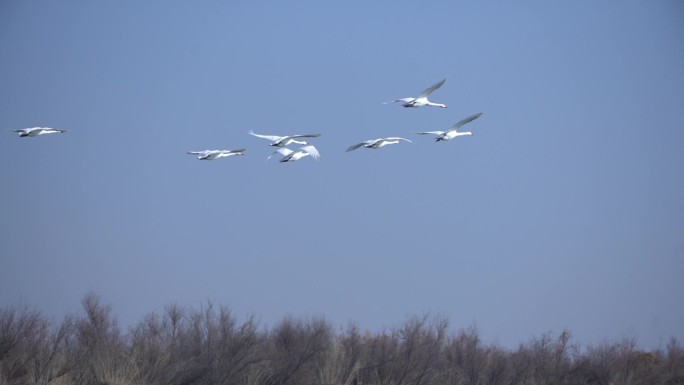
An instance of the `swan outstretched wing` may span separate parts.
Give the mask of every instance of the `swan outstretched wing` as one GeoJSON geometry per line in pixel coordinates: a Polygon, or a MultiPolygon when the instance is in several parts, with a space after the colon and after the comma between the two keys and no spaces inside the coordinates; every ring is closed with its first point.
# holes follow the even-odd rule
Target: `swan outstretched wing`
{"type": "Polygon", "coordinates": [[[400,98],[402,99],[398,99],[384,102],[381,104],[387,104],[396,102],[400,102],[409,103],[415,100],[415,98],[400,98]]]}
{"type": "Polygon", "coordinates": [[[312,145],[308,145],[300,148],[300,150],[306,152],[316,160],[319,160],[320,156],[320,154],[316,148],[312,145]]]}
{"type": "Polygon", "coordinates": [[[429,131],[427,132],[416,132],[416,134],[422,135],[431,134],[436,135],[440,135],[444,134],[444,131],[429,131]]]}
{"type": "Polygon", "coordinates": [[[321,134],[298,134],[296,135],[290,135],[282,138],[313,138],[321,136],[321,134]]]}
{"type": "Polygon", "coordinates": [[[279,148],[270,155],[268,156],[267,161],[272,157],[277,154],[280,154],[284,156],[287,156],[295,152],[287,148],[279,148]]]}
{"type": "Polygon", "coordinates": [[[257,134],[252,131],[249,131],[248,133],[253,136],[269,140],[273,142],[279,141],[280,140],[284,138],[285,137],[272,135],[267,135],[257,134]]]}
{"type": "Polygon", "coordinates": [[[202,151],[188,151],[187,154],[196,155],[197,155],[197,159],[203,160],[209,158],[214,159],[216,154],[220,154],[222,152],[218,150],[204,150],[202,151]]]}
{"type": "Polygon", "coordinates": [[[391,141],[397,140],[401,140],[406,141],[412,143],[412,141],[408,139],[400,137],[388,137],[383,139],[391,141]]]}
{"type": "Polygon", "coordinates": [[[424,98],[428,96],[434,91],[439,88],[446,82],[446,78],[429,87],[421,92],[417,99],[424,98]]]}
{"type": "Polygon", "coordinates": [[[236,155],[244,155],[244,149],[239,149],[241,150],[219,150],[215,152],[215,156],[218,157],[228,157],[236,155]]]}
{"type": "Polygon", "coordinates": [[[365,145],[367,145],[377,140],[366,140],[368,141],[361,142],[351,146],[345,151],[348,152],[349,152],[357,149],[365,145]]]}
{"type": "Polygon", "coordinates": [[[478,113],[470,116],[456,123],[450,127],[448,131],[452,131],[456,130],[466,124],[478,118],[482,115],[482,113],[478,113]]]}

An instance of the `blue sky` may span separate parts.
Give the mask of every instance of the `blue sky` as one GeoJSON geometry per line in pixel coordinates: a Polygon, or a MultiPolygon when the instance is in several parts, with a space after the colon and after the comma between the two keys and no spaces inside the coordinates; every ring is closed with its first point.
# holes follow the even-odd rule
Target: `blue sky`
{"type": "Polygon", "coordinates": [[[0,307],[23,302],[56,317],[78,311],[83,294],[99,293],[126,326],[170,303],[197,307],[207,298],[270,325],[285,316],[322,315],[339,326],[350,320],[373,332],[400,324],[410,315],[428,313],[448,316],[454,329],[476,325],[485,340],[513,347],[545,332],[569,329],[582,345],[630,337],[646,348],[662,346],[671,335],[684,340],[684,279],[684,130],[684,6],[677,1],[481,2],[411,2],[395,1],[364,2],[126,1],[5,1],[0,4],[0,111],[4,133],[0,139],[0,307]],[[322,154],[320,163],[308,158],[292,164],[264,163],[271,150],[265,140],[248,136],[250,130],[264,134],[322,133],[313,142],[322,154]],[[484,116],[466,126],[475,135],[439,144],[413,132],[444,129],[477,111],[484,116]],[[450,107],[410,109],[381,102],[414,95],[444,77],[448,82],[430,97],[450,107]],[[403,136],[414,141],[373,151],[343,152],[352,143],[383,136],[403,136]],[[247,156],[201,162],[184,153],[189,150],[246,148],[247,156]],[[21,139],[7,129],[46,126],[70,130],[67,134],[21,139]]]}

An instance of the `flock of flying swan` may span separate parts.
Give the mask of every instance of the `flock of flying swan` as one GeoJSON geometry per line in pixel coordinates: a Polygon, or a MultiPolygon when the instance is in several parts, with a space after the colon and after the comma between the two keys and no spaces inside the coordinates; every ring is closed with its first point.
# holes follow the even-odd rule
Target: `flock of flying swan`
{"type": "MultiPolygon", "coordinates": [[[[275,155],[281,155],[280,162],[293,162],[308,156],[318,161],[320,157],[318,150],[304,138],[317,138],[322,134],[302,134],[283,136],[257,134],[249,130],[250,135],[270,141],[269,145],[278,149],[268,156],[267,161],[275,155]],[[294,150],[286,147],[294,144],[302,146],[294,150]]],[[[385,102],[383,104],[401,102],[403,107],[410,108],[418,108],[424,106],[432,106],[447,108],[446,104],[432,102],[428,100],[430,94],[441,87],[447,81],[444,79],[423,90],[416,98],[403,98],[385,102]]],[[[436,135],[435,141],[448,141],[460,136],[471,136],[473,132],[459,131],[458,129],[480,117],[483,113],[477,113],[463,119],[444,131],[428,131],[415,133],[421,135],[436,135]]],[[[388,137],[367,140],[353,145],[347,148],[346,153],[361,148],[378,149],[391,144],[398,144],[403,141],[413,143],[409,139],[398,137],[388,137]]],[[[245,155],[245,148],[235,150],[216,150],[188,151],[187,154],[196,155],[198,160],[212,160],[232,156],[245,155]]],[[[18,133],[20,137],[34,137],[48,134],[68,132],[66,130],[43,127],[9,130],[18,133]]]]}

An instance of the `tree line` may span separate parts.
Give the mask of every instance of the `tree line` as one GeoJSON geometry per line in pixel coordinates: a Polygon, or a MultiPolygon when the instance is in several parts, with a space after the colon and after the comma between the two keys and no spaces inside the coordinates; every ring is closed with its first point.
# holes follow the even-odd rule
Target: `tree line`
{"type": "Polygon", "coordinates": [[[449,332],[447,319],[428,316],[413,316],[395,328],[374,333],[363,332],[353,323],[337,329],[322,317],[302,318],[285,317],[272,327],[261,327],[253,316],[239,323],[227,308],[214,306],[210,301],[199,309],[188,309],[171,304],[159,313],[152,313],[124,333],[120,329],[110,307],[90,293],[82,299],[82,314],[68,316],[59,322],[51,321],[39,312],[24,306],[11,306],[0,310],[0,385],[30,384],[117,385],[229,385],[233,384],[258,385],[505,385],[513,384],[540,385],[566,384],[684,385],[684,351],[674,338],[665,347],[652,351],[641,350],[632,339],[581,348],[572,342],[568,330],[556,335],[548,333],[520,344],[517,349],[505,349],[493,344],[483,344],[475,327],[449,332]]]}

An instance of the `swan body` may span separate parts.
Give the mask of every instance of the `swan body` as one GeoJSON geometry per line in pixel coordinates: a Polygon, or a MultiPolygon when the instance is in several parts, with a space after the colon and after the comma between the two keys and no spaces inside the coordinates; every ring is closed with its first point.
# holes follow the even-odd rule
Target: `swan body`
{"type": "Polygon", "coordinates": [[[66,130],[56,129],[45,127],[34,127],[30,128],[11,130],[11,131],[19,133],[19,137],[33,137],[47,134],[58,133],[63,133],[68,131],[66,130]]]}
{"type": "Polygon", "coordinates": [[[307,156],[311,156],[313,158],[318,161],[320,157],[320,154],[316,148],[312,145],[306,145],[296,150],[292,150],[288,148],[283,147],[279,148],[268,157],[267,160],[277,154],[283,155],[279,162],[291,162],[296,161],[307,156]]]}
{"type": "Polygon", "coordinates": [[[309,143],[303,140],[297,140],[297,138],[310,138],[319,137],[321,134],[303,134],[284,136],[269,135],[265,135],[257,134],[250,130],[249,134],[260,138],[267,139],[271,141],[270,146],[280,147],[284,147],[291,144],[295,144],[308,145],[309,143]]]}
{"type": "Polygon", "coordinates": [[[238,150],[214,150],[192,151],[188,151],[187,154],[196,155],[198,160],[212,160],[220,158],[233,156],[240,155],[245,155],[245,149],[240,149],[238,150]]]}
{"type": "Polygon", "coordinates": [[[436,140],[437,142],[442,141],[447,141],[459,136],[473,136],[472,132],[464,132],[458,131],[459,128],[468,123],[480,117],[483,113],[477,113],[466,118],[458,122],[451,126],[448,130],[444,131],[436,131],[418,132],[417,134],[423,135],[430,134],[437,135],[436,140]]]}
{"type": "Polygon", "coordinates": [[[373,139],[358,143],[349,147],[346,152],[352,151],[362,147],[367,148],[374,149],[378,149],[391,144],[398,144],[402,141],[412,142],[409,140],[404,138],[398,137],[388,137],[384,138],[373,139]]]}
{"type": "Polygon", "coordinates": [[[446,81],[446,79],[444,79],[439,82],[431,86],[424,90],[415,98],[402,98],[382,103],[385,104],[396,102],[403,102],[402,107],[412,108],[416,108],[424,106],[434,106],[443,108],[447,108],[447,104],[435,103],[428,100],[428,96],[434,91],[442,86],[446,81]]]}

